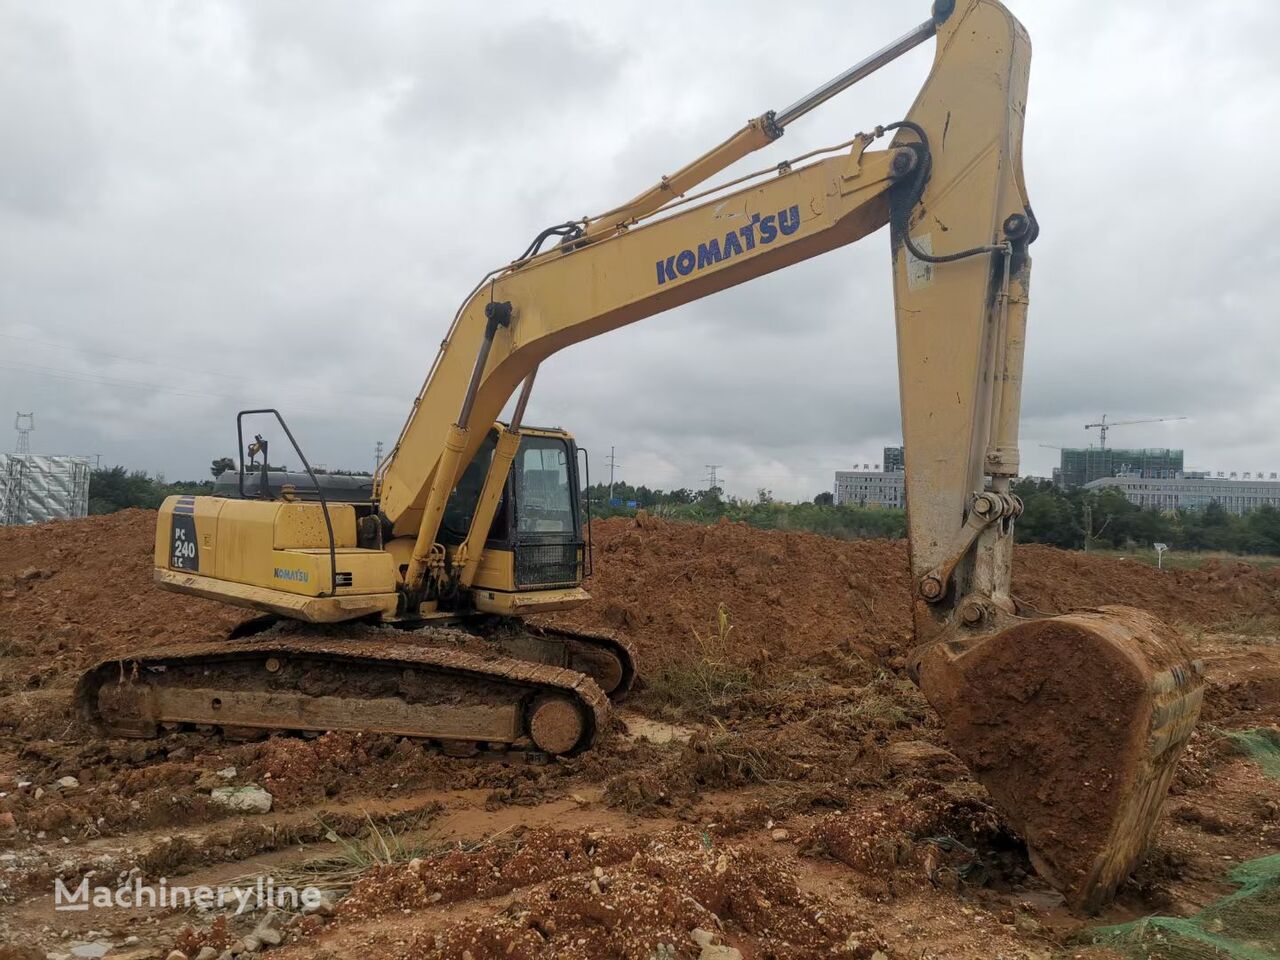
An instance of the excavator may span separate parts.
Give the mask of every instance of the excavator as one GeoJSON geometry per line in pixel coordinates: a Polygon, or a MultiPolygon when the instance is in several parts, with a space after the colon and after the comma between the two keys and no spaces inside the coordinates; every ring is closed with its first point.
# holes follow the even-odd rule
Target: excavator
{"type": "Polygon", "coordinates": [[[1014,528],[1023,505],[1010,486],[1019,471],[1018,431],[1031,260],[1028,249],[1040,231],[1024,185],[1021,150],[1031,45],[1023,27],[998,0],[936,0],[927,21],[783,110],[765,112],[703,155],[603,215],[548,226],[517,258],[486,273],[459,308],[398,440],[369,483],[341,483],[312,469],[277,410],[243,411],[238,418],[240,465],[211,496],[169,497],[158,512],[154,577],[161,588],[249,608],[260,613],[224,641],[146,650],[94,666],[78,682],[80,712],[106,735],[148,737],[188,726],[233,737],[277,731],[377,731],[432,741],[448,752],[569,756],[591,748],[636,675],[632,651],[615,638],[537,626],[526,617],[586,604],[590,556],[582,478],[589,468],[570,434],[523,423],[540,362],[566,347],[860,240],[887,225],[892,259],[915,637],[909,672],[943,720],[947,740],[1026,842],[1034,868],[1076,908],[1090,911],[1106,901],[1141,859],[1152,838],[1175,765],[1198,717],[1204,679],[1172,630],[1146,613],[1119,605],[1049,617],[1024,607],[1010,591],[1014,528]],[[782,136],[791,124],[882,66],[933,38],[933,65],[906,118],[717,185],[706,181],[782,136]],[[244,421],[269,416],[304,468],[291,475],[270,468],[271,440],[259,432],[245,450],[244,421]]]}

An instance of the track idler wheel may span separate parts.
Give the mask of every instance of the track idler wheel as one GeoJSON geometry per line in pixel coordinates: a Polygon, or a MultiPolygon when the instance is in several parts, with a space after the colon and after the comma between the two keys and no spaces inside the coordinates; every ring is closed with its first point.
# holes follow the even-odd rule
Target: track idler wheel
{"type": "Polygon", "coordinates": [[[573,702],[561,696],[543,695],[536,700],[529,711],[528,720],[530,738],[539,749],[552,756],[569,753],[579,742],[585,731],[585,722],[583,714],[573,702]]]}
{"type": "Polygon", "coordinates": [[[1072,909],[1091,911],[1104,904],[1143,858],[1151,842],[1176,763],[1198,719],[1203,685],[1200,666],[1191,662],[1178,636],[1157,618],[1131,607],[1109,606],[1100,609],[1023,622],[994,635],[940,643],[916,652],[915,663],[922,691],[944,720],[949,741],[1026,842],[1035,869],[1065,896],[1072,909]]]}

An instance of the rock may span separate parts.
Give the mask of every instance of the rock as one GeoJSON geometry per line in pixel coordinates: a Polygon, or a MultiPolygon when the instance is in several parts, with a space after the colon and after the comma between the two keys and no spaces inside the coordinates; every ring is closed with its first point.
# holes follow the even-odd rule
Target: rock
{"type": "Polygon", "coordinates": [[[407,866],[409,871],[415,874],[420,874],[423,863],[423,860],[419,857],[414,857],[408,862],[407,866]]]}
{"type": "Polygon", "coordinates": [[[45,792],[42,787],[37,787],[33,793],[34,799],[39,800],[43,797],[45,792]]]}
{"type": "Polygon", "coordinates": [[[889,960],[888,956],[883,951],[877,950],[871,956],[870,960],[889,960]]]}
{"type": "Polygon", "coordinates": [[[57,781],[57,785],[63,789],[74,789],[80,786],[80,782],[76,777],[67,775],[61,778],[57,781]]]}
{"type": "Polygon", "coordinates": [[[189,747],[183,746],[178,746],[167,751],[167,759],[174,762],[186,760],[192,756],[192,751],[189,747]]]}
{"type": "Polygon", "coordinates": [[[5,835],[15,833],[17,829],[16,823],[14,815],[11,811],[0,812],[0,835],[5,835]]]}
{"type": "Polygon", "coordinates": [[[600,895],[601,889],[598,881],[593,879],[589,884],[588,891],[594,895],[600,895]]]}
{"type": "Polygon", "coordinates": [[[237,768],[234,766],[229,766],[216,771],[216,775],[221,778],[228,780],[234,778],[237,774],[237,768]]]}
{"type": "Polygon", "coordinates": [[[235,787],[228,786],[212,788],[211,799],[216,803],[237,811],[253,813],[265,813],[271,811],[273,800],[272,795],[263,789],[254,785],[235,787]]]}
{"type": "Polygon", "coordinates": [[[19,581],[28,581],[40,578],[42,575],[42,571],[35,567],[27,567],[18,573],[16,579],[19,581]]]}
{"type": "Polygon", "coordinates": [[[701,947],[705,947],[713,944],[716,938],[716,934],[702,928],[694,928],[691,932],[691,938],[701,947]]]}
{"type": "Polygon", "coordinates": [[[728,946],[711,944],[703,947],[699,955],[698,960],[742,960],[742,954],[738,949],[728,946]]]}
{"type": "Polygon", "coordinates": [[[186,954],[180,950],[174,949],[169,952],[164,960],[189,960],[186,954]]]}
{"type": "Polygon", "coordinates": [[[317,914],[323,916],[329,916],[333,914],[337,897],[330,891],[321,891],[319,901],[308,901],[304,903],[302,911],[303,915],[317,914]]]}
{"type": "Polygon", "coordinates": [[[928,771],[937,778],[947,779],[964,774],[964,768],[955,755],[929,742],[918,740],[906,740],[889,744],[886,748],[885,755],[891,767],[900,772],[913,771],[928,771]]]}
{"type": "Polygon", "coordinates": [[[1015,929],[1020,933],[1027,935],[1033,935],[1040,932],[1041,926],[1036,920],[1029,916],[1023,915],[1019,915],[1015,921],[1015,929]]]}
{"type": "Polygon", "coordinates": [[[280,921],[279,915],[273,909],[264,916],[255,929],[252,935],[258,939],[265,946],[276,946],[280,944],[283,938],[282,934],[278,928],[280,921]]]}
{"type": "Polygon", "coordinates": [[[126,937],[123,942],[125,946],[132,946],[136,945],[140,942],[140,938],[134,934],[126,937]]]}
{"type": "Polygon", "coordinates": [[[219,951],[215,948],[210,946],[205,946],[196,955],[195,960],[216,960],[219,955],[219,951]]]}
{"type": "Polygon", "coordinates": [[[261,949],[262,945],[261,939],[254,934],[250,934],[242,939],[243,947],[243,952],[250,953],[254,953],[261,949]]]}
{"type": "Polygon", "coordinates": [[[114,946],[110,942],[99,940],[94,941],[73,943],[70,948],[70,952],[73,957],[82,958],[82,960],[95,960],[104,956],[114,946]]]}
{"type": "Polygon", "coordinates": [[[784,828],[775,828],[770,832],[771,839],[775,842],[783,842],[789,839],[790,836],[789,831],[784,828]]]}

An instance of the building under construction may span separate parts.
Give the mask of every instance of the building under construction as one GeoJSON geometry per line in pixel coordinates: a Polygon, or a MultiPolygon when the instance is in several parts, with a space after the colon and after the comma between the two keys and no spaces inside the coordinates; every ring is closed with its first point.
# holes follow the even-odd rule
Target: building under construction
{"type": "Polygon", "coordinates": [[[1095,480],[1123,475],[1154,479],[1172,479],[1184,475],[1184,450],[1164,448],[1111,448],[1089,447],[1085,448],[1065,448],[1061,450],[1060,466],[1055,476],[1058,485],[1066,490],[1079,488],[1095,480]]]}

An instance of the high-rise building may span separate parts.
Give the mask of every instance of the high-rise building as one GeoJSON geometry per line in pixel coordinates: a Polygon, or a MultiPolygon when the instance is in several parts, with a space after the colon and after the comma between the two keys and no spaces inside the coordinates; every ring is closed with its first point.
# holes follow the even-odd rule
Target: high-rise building
{"type": "Polygon", "coordinates": [[[1150,479],[1173,479],[1183,474],[1184,457],[1182,449],[1154,448],[1065,448],[1061,450],[1060,468],[1055,477],[1061,487],[1068,490],[1081,487],[1095,480],[1121,475],[1142,477],[1150,479]]]}

